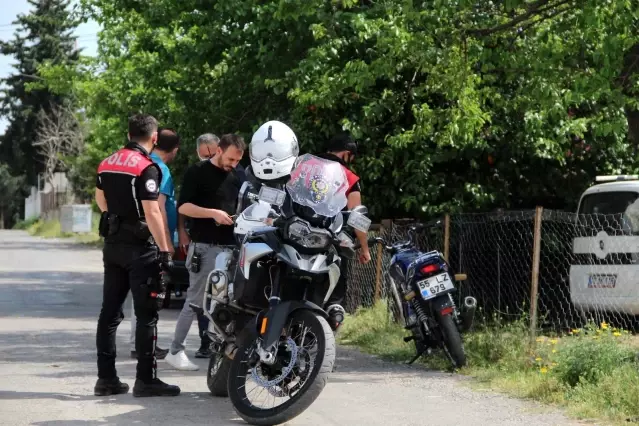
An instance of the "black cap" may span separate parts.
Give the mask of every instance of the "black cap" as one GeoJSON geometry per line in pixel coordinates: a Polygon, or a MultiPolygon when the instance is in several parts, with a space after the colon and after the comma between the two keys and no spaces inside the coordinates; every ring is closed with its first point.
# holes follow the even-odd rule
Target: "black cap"
{"type": "Polygon", "coordinates": [[[335,152],[348,151],[352,153],[353,155],[357,155],[358,151],[358,143],[353,138],[349,132],[340,132],[334,136],[330,139],[327,145],[327,152],[335,152]]]}

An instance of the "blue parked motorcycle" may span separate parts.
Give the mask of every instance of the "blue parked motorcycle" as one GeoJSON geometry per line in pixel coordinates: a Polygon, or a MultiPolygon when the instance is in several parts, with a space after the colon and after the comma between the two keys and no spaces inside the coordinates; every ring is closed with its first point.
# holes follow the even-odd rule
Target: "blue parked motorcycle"
{"type": "MultiPolygon", "coordinates": [[[[388,275],[392,294],[405,324],[405,328],[412,334],[404,338],[404,342],[415,341],[416,355],[407,363],[411,364],[424,354],[430,354],[434,348],[442,348],[456,369],[466,365],[466,358],[461,333],[467,331],[472,325],[477,302],[473,296],[465,297],[462,311],[458,310],[452,294],[457,290],[451,276],[450,267],[441,252],[435,251],[423,252],[416,247],[415,236],[417,231],[441,224],[439,220],[428,224],[416,224],[410,227],[407,240],[389,246],[382,237],[371,239],[371,243],[380,243],[392,256],[388,275]]],[[[453,275],[455,281],[462,281],[466,279],[465,273],[453,275]]]]}

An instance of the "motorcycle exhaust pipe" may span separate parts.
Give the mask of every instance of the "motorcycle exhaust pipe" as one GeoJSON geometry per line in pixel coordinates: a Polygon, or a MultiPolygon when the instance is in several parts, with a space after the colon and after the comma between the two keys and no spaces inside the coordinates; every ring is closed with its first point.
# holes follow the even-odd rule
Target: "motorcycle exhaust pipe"
{"type": "Polygon", "coordinates": [[[461,320],[462,332],[466,332],[472,327],[477,306],[477,301],[473,296],[468,296],[464,298],[463,308],[461,314],[462,322],[461,320]]]}

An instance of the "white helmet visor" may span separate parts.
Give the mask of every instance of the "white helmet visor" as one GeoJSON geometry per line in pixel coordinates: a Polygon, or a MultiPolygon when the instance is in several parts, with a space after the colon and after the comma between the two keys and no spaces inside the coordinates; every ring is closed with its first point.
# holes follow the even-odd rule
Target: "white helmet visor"
{"type": "Polygon", "coordinates": [[[250,158],[255,161],[259,162],[267,158],[270,158],[279,162],[298,155],[298,146],[291,141],[291,146],[288,147],[280,141],[281,142],[269,141],[268,140],[258,143],[250,143],[250,158]]]}

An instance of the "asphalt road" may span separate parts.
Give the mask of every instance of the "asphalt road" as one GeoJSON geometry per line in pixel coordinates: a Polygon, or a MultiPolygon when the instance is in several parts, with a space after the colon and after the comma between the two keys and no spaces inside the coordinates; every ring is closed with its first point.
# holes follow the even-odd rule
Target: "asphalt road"
{"type": "MultiPolygon", "coordinates": [[[[78,426],[101,425],[239,425],[244,423],[235,413],[227,399],[213,398],[208,393],[205,376],[206,360],[195,360],[202,368],[196,372],[180,372],[168,369],[164,361],[159,361],[159,377],[182,388],[182,395],[171,398],[135,398],[130,394],[101,398],[92,395],[96,377],[95,330],[101,299],[101,252],[61,240],[47,240],[31,237],[20,231],[0,231],[0,425],[26,425],[78,426]]],[[[323,393],[307,411],[288,424],[295,425],[434,425],[515,426],[560,425],[565,426],[580,424],[539,406],[490,393],[472,391],[462,377],[407,366],[390,364],[341,347],[338,351],[338,371],[331,378],[323,393]]],[[[121,325],[118,340],[118,374],[132,386],[134,381],[135,361],[129,358],[129,311],[125,310],[126,317],[121,325]]],[[[159,326],[159,346],[168,347],[178,311],[163,309],[159,326]]],[[[197,326],[194,322],[191,332],[189,354],[197,349],[197,326]]]]}

